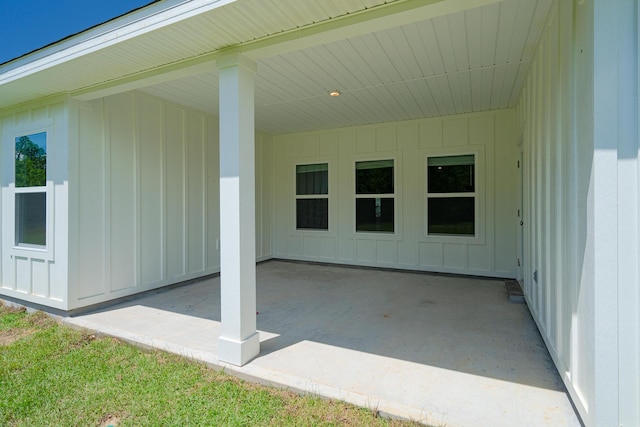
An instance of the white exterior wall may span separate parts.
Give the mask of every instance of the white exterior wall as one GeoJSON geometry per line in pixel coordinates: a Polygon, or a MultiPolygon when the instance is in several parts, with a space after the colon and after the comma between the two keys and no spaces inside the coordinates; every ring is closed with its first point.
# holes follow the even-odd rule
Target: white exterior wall
{"type": "Polygon", "coordinates": [[[274,223],[273,229],[274,257],[290,259],[503,277],[516,277],[517,190],[517,142],[515,109],[490,112],[321,131],[274,136],[272,140],[273,201],[274,223]],[[478,215],[480,219],[476,238],[426,236],[426,169],[427,155],[445,155],[471,153],[477,154],[478,215]],[[355,232],[355,160],[395,159],[395,203],[396,230],[394,234],[355,232]],[[299,231],[295,229],[295,164],[329,162],[329,231],[299,231]]]}
{"type": "Polygon", "coordinates": [[[30,302],[65,310],[68,305],[67,278],[67,252],[68,242],[67,223],[56,219],[67,217],[68,195],[68,136],[66,98],[58,98],[54,100],[42,101],[18,108],[0,117],[0,182],[2,194],[0,198],[0,222],[2,226],[0,240],[0,294],[30,302]],[[15,153],[15,137],[35,133],[47,130],[47,249],[43,250],[15,247],[15,153]]]}
{"type": "MultiPolygon", "coordinates": [[[[220,271],[219,218],[219,142],[218,118],[140,93],[126,93],[86,103],[75,103],[72,113],[77,130],[77,157],[72,160],[74,167],[70,220],[70,234],[73,238],[70,253],[71,287],[70,308],[76,308],[214,273],[220,271]]],[[[269,231],[262,228],[269,220],[269,215],[258,214],[258,259],[269,258],[269,231]]],[[[257,198],[268,198],[269,179],[257,174],[259,182],[257,198]]],[[[258,173],[268,176],[269,166],[267,161],[258,173]]],[[[268,144],[268,135],[258,135],[255,140],[268,144]]],[[[262,150],[257,150],[257,156],[263,154],[262,150]]]]}
{"type": "Polygon", "coordinates": [[[537,49],[518,107],[523,139],[524,173],[524,288],[529,307],[558,369],[584,422],[589,426],[640,425],[640,342],[639,239],[638,108],[638,8],[633,1],[588,0],[583,2],[559,1],[554,6],[537,49]]]}
{"type": "MultiPolygon", "coordinates": [[[[524,186],[524,289],[530,310],[565,381],[571,375],[575,401],[584,407],[584,388],[585,372],[571,372],[571,357],[581,353],[583,361],[576,369],[583,369],[593,364],[591,353],[586,351],[579,342],[572,342],[572,335],[585,336],[592,327],[586,322],[577,322],[572,331],[572,316],[588,317],[586,299],[580,299],[581,258],[585,253],[585,235],[581,232],[586,228],[587,198],[590,163],[588,154],[593,148],[585,134],[580,137],[581,145],[577,145],[578,136],[573,125],[574,115],[572,108],[575,103],[570,82],[574,65],[570,59],[574,53],[571,19],[573,6],[566,1],[561,8],[556,4],[542,37],[520,99],[519,110],[523,136],[524,186]]],[[[588,109],[588,104],[578,104],[588,109]]]]}

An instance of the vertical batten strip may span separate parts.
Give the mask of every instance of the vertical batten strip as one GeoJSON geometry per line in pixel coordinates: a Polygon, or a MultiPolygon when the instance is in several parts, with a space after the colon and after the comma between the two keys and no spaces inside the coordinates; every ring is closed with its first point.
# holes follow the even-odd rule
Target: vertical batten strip
{"type": "Polygon", "coordinates": [[[189,132],[188,127],[189,123],[188,112],[181,108],[182,126],[182,131],[180,143],[182,154],[181,175],[182,173],[182,260],[182,275],[188,273],[189,237],[189,216],[188,218],[189,212],[188,177],[188,158],[189,132]]]}
{"type": "Polygon", "coordinates": [[[104,224],[103,222],[104,232],[104,276],[103,281],[105,288],[104,290],[107,294],[111,292],[111,232],[111,187],[110,183],[111,165],[111,130],[109,124],[111,121],[111,100],[107,98],[102,100],[102,128],[104,132],[102,136],[103,166],[103,200],[104,224]]]}
{"type": "Polygon", "coordinates": [[[141,128],[140,124],[141,118],[141,101],[139,95],[135,94],[132,97],[134,118],[133,119],[133,156],[134,154],[133,164],[134,170],[133,175],[134,181],[133,185],[134,229],[134,247],[135,261],[133,266],[135,282],[133,284],[134,287],[140,287],[142,283],[142,272],[141,233],[141,141],[141,128]]]}
{"type": "Polygon", "coordinates": [[[168,265],[167,258],[168,254],[167,245],[167,210],[167,177],[168,173],[167,164],[167,133],[166,128],[167,122],[166,105],[161,102],[161,121],[162,125],[161,140],[161,169],[162,167],[161,179],[161,224],[161,280],[164,281],[168,280],[168,265]]]}

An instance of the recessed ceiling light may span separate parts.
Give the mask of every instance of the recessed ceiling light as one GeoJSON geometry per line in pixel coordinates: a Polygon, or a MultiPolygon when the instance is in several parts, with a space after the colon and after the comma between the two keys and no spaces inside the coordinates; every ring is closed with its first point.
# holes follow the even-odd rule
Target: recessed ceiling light
{"type": "Polygon", "coordinates": [[[329,92],[329,95],[333,97],[337,97],[341,95],[341,92],[338,90],[333,90],[329,92]]]}

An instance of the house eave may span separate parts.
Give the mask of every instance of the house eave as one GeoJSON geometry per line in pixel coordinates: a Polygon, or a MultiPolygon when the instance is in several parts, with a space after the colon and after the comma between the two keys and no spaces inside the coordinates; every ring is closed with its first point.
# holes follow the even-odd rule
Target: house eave
{"type": "Polygon", "coordinates": [[[376,22],[388,27],[400,25],[408,20],[424,19],[504,1],[500,0],[478,0],[471,5],[463,0],[407,0],[356,2],[341,6],[322,4],[310,8],[302,3],[296,15],[284,9],[282,4],[274,5],[275,12],[269,17],[262,16],[271,6],[259,13],[254,5],[240,0],[202,0],[198,1],[166,0],[154,3],[0,66],[0,109],[22,104],[37,99],[57,94],[84,92],[123,80],[131,80],[134,76],[163,73],[165,69],[212,61],[220,53],[235,51],[245,54],[254,60],[333,40],[351,36],[360,31],[368,32],[381,28],[376,22]]]}
{"type": "Polygon", "coordinates": [[[11,82],[55,67],[55,66],[98,51],[173,24],[198,14],[203,13],[232,3],[238,0],[207,0],[196,2],[184,2],[184,0],[167,0],[155,3],[127,14],[35,51],[4,64],[0,65],[0,86],[11,82]]]}

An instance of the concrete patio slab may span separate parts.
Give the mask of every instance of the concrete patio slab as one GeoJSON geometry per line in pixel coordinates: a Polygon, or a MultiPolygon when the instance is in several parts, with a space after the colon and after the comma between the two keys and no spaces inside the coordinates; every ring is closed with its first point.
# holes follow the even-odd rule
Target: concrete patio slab
{"type": "Polygon", "coordinates": [[[165,350],[206,362],[251,380],[352,402],[394,416],[408,418],[438,426],[580,426],[563,385],[525,304],[510,304],[503,281],[441,275],[275,261],[259,264],[257,271],[258,328],[260,332],[261,354],[242,368],[218,362],[216,341],[220,331],[220,290],[218,277],[164,291],[147,294],[139,298],[94,312],[64,319],[67,323],[117,337],[141,345],[165,350]]]}

